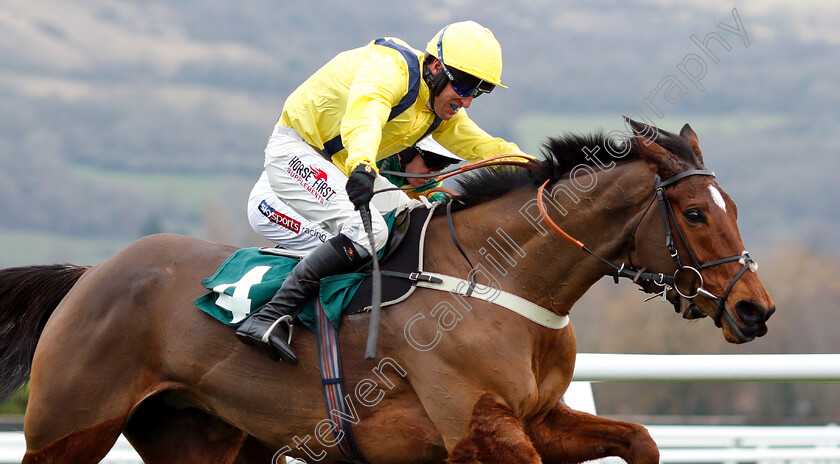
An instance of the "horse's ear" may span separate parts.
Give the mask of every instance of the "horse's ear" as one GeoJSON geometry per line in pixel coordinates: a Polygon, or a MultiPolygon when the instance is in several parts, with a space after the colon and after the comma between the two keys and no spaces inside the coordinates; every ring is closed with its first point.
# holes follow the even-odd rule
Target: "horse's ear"
{"type": "Polygon", "coordinates": [[[703,163],[702,153],[699,147],[698,137],[691,127],[686,123],[681,130],[679,135],[687,142],[701,164],[703,163]]]}
{"type": "Polygon", "coordinates": [[[670,151],[655,141],[657,139],[675,138],[677,136],[666,131],[660,131],[657,127],[641,123],[625,116],[625,120],[630,126],[634,134],[633,141],[637,148],[641,156],[647,163],[650,169],[664,179],[669,178],[678,173],[682,170],[676,158],[670,151]]]}
{"type": "Polygon", "coordinates": [[[659,174],[664,180],[679,172],[673,157],[669,151],[657,143],[641,134],[637,133],[634,139],[634,142],[642,158],[653,172],[659,174]]]}
{"type": "Polygon", "coordinates": [[[624,116],[625,121],[629,124],[632,130],[635,135],[644,137],[649,140],[656,140],[659,135],[659,131],[657,127],[652,125],[644,124],[624,116]]]}

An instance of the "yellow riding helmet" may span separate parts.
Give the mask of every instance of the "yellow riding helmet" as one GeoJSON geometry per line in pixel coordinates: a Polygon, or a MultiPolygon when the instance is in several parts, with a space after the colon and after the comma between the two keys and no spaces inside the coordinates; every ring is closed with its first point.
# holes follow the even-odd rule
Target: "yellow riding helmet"
{"type": "Polygon", "coordinates": [[[439,31],[427,44],[426,52],[440,60],[447,67],[451,67],[499,87],[508,88],[501,84],[502,61],[501,48],[498,42],[490,30],[473,21],[465,21],[448,25],[439,31]]]}

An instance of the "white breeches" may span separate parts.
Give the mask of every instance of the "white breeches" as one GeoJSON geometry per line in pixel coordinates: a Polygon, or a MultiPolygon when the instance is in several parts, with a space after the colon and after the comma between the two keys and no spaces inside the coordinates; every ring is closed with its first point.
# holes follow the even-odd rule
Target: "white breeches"
{"type": "MultiPolygon", "coordinates": [[[[251,226],[259,234],[285,248],[304,251],[309,251],[330,238],[340,233],[371,252],[371,248],[358,211],[350,201],[345,189],[347,178],[341,170],[323,157],[320,152],[305,142],[293,129],[276,125],[265,151],[265,169],[252,190],[248,203],[248,215],[251,226]]],[[[410,200],[403,192],[395,191],[375,195],[370,207],[376,251],[380,250],[387,241],[388,230],[382,214],[410,200]]],[[[394,186],[379,175],[374,185],[374,191],[394,186]]]]}

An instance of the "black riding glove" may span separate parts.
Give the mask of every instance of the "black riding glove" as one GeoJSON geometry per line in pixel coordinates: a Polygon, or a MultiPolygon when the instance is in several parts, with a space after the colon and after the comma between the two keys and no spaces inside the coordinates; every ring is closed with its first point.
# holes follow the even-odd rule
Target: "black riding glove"
{"type": "Polygon", "coordinates": [[[350,201],[355,205],[355,209],[359,210],[360,207],[368,205],[373,196],[373,187],[376,176],[376,172],[369,165],[362,163],[349,176],[346,188],[350,201]]]}

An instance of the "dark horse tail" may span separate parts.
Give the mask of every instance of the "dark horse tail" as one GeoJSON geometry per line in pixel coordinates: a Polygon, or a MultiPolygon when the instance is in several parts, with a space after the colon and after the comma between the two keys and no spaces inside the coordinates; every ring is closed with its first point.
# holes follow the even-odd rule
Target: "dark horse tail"
{"type": "Polygon", "coordinates": [[[0,270],[0,403],[4,402],[28,379],[37,342],[50,316],[61,301],[88,267],[64,264],[8,268],[0,270]]]}

